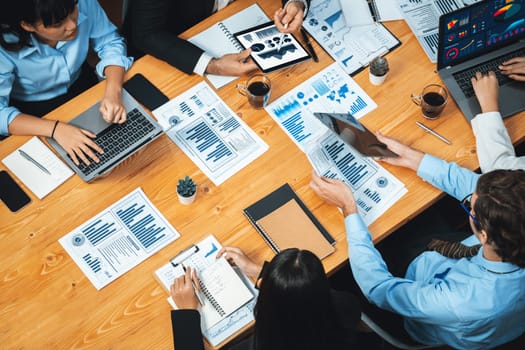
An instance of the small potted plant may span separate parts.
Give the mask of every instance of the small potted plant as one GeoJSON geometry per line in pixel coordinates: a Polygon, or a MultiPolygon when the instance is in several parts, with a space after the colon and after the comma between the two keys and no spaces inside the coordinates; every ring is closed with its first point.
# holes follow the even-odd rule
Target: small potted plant
{"type": "Polygon", "coordinates": [[[375,85],[381,85],[384,81],[386,77],[389,70],[388,62],[387,62],[386,58],[382,57],[375,57],[370,63],[370,75],[369,73],[370,82],[375,85]]]}
{"type": "Polygon", "coordinates": [[[193,180],[189,176],[185,175],[184,179],[178,179],[177,191],[178,197],[181,204],[187,205],[192,204],[196,196],[196,192],[197,186],[193,180]]]}

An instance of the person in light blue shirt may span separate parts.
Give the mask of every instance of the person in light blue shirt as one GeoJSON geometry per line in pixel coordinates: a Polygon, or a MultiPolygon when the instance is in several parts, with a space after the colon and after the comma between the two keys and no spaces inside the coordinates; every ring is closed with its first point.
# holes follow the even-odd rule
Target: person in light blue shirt
{"type": "MultiPolygon", "coordinates": [[[[481,248],[476,256],[469,258],[453,259],[445,257],[436,252],[424,252],[412,261],[403,278],[393,276],[379,252],[374,246],[370,232],[359,215],[350,188],[338,180],[322,178],[313,172],[311,188],[328,203],[338,206],[344,213],[351,270],[359,287],[368,300],[381,308],[403,316],[405,329],[414,340],[427,345],[447,345],[460,349],[487,349],[506,343],[521,335],[525,330],[523,318],[525,314],[525,170],[497,170],[481,175],[413,149],[395,140],[378,134],[378,139],[401,157],[382,159],[389,163],[414,169],[421,178],[458,199],[463,200],[474,235],[462,242],[467,245],[481,243],[481,248]]],[[[398,254],[404,254],[401,246],[398,254]]]]}
{"type": "Polygon", "coordinates": [[[125,72],[132,63],[132,59],[126,56],[126,48],[125,43],[96,0],[15,0],[3,8],[0,17],[0,135],[33,135],[54,137],[59,144],[67,151],[75,163],[83,162],[89,165],[89,159],[98,162],[96,151],[100,153],[104,151],[93,142],[94,134],[66,123],[38,118],[55,108],[77,93],[84,77],[83,73],[90,43],[100,60],[95,69],[100,77],[106,78],[106,87],[101,102],[101,113],[107,122],[122,123],[126,120],[126,112],[121,99],[122,82],[125,72]]]}

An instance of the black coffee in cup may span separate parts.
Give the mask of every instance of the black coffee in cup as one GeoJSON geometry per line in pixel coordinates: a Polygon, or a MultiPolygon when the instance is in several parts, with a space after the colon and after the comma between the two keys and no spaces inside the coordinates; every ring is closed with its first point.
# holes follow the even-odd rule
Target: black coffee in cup
{"type": "Polygon", "coordinates": [[[263,96],[267,94],[270,90],[270,89],[269,85],[264,82],[257,81],[252,83],[248,86],[248,91],[252,94],[256,96],[263,96]]]}
{"type": "Polygon", "coordinates": [[[237,84],[238,91],[243,95],[247,96],[250,105],[256,109],[261,109],[265,107],[268,102],[270,96],[271,90],[271,83],[270,79],[266,76],[262,74],[255,74],[249,78],[246,84],[237,84]]]}
{"type": "Polygon", "coordinates": [[[446,100],[444,96],[437,92],[429,92],[423,95],[423,103],[421,103],[422,111],[425,117],[432,119],[437,118],[440,114],[444,108],[446,104],[446,100]]]}

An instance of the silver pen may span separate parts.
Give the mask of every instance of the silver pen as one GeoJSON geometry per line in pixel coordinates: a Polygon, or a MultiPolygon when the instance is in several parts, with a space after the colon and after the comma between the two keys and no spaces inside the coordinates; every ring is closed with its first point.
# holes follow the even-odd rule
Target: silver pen
{"type": "Polygon", "coordinates": [[[450,145],[453,144],[448,139],[436,132],[422,123],[417,121],[416,120],[416,125],[418,126],[427,132],[438,138],[444,142],[450,145]]]}
{"type": "Polygon", "coordinates": [[[36,166],[41,170],[49,175],[51,175],[50,171],[40,163],[25,152],[22,150],[20,149],[18,150],[21,156],[36,166]]]}
{"type": "MultiPolygon", "coordinates": [[[[277,49],[277,53],[279,53],[281,49],[285,33],[281,33],[279,37],[279,41],[277,49]]],[[[283,25],[286,30],[288,27],[288,23],[287,23],[283,25]]]]}

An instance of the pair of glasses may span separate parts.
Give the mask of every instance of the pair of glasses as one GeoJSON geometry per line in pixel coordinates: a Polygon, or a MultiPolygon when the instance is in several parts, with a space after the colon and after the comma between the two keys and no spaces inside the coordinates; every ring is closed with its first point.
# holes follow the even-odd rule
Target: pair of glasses
{"type": "Polygon", "coordinates": [[[471,199],[473,194],[472,193],[468,195],[462,200],[461,199],[460,205],[467,213],[472,219],[473,220],[475,224],[479,225],[479,221],[477,219],[472,213],[472,208],[471,199]]]}

